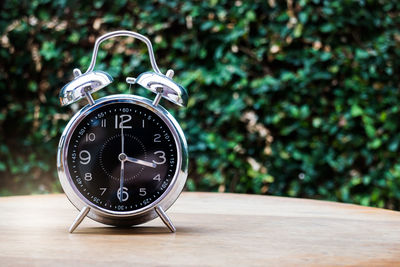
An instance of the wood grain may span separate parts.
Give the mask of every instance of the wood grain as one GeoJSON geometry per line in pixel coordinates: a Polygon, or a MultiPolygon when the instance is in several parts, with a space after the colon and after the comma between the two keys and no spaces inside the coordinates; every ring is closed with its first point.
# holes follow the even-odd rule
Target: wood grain
{"type": "Polygon", "coordinates": [[[0,266],[37,265],[43,266],[66,265],[71,266],[102,265],[133,266],[224,266],[268,266],[346,266],[350,265],[367,266],[400,266],[400,213],[392,211],[346,204],[311,200],[236,194],[199,193],[183,193],[176,203],[168,212],[177,229],[177,233],[171,234],[158,219],[138,227],[122,229],[102,225],[86,218],[73,235],[68,233],[68,228],[78,212],[68,201],[64,195],[44,195],[0,198],[0,266]]]}

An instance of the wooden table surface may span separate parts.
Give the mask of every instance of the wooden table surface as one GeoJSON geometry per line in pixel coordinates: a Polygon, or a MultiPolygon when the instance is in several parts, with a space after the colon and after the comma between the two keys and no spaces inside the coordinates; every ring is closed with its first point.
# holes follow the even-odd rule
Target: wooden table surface
{"type": "Polygon", "coordinates": [[[383,265],[400,266],[400,212],[351,205],[320,201],[278,197],[232,194],[202,193],[184,193],[168,212],[178,231],[174,234],[170,233],[159,218],[143,225],[126,229],[105,226],[86,218],[73,234],[68,234],[68,228],[78,212],[69,202],[64,195],[44,195],[0,198],[0,266],[36,265],[45,266],[67,265],[72,266],[88,265],[129,266],[169,265],[176,266],[202,266],[215,265],[243,266],[256,265],[261,266],[282,265],[291,266],[340,265],[379,266],[383,265]]]}

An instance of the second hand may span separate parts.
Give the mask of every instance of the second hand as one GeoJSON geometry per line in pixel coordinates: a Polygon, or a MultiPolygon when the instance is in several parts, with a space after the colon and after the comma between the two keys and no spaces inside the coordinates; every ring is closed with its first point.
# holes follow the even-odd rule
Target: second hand
{"type": "MultiPolygon", "coordinates": [[[[121,164],[120,179],[120,202],[124,201],[123,200],[123,193],[124,175],[124,163],[125,159],[121,159],[120,157],[121,164]]],[[[121,154],[124,154],[124,138],[123,127],[121,127],[121,154]]]]}

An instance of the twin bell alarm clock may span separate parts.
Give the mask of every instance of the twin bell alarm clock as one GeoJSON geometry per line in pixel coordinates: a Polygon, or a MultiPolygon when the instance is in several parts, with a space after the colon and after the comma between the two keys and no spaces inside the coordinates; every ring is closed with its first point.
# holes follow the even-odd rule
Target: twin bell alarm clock
{"type": "Polygon", "coordinates": [[[62,134],[59,144],[57,158],[58,175],[63,189],[69,200],[80,212],[68,231],[73,232],[86,216],[100,223],[117,226],[129,226],[142,224],[159,216],[172,233],[177,231],[166,213],[167,209],[175,202],[184,187],[188,172],[188,156],[186,139],[180,126],[171,114],[159,104],[162,98],[182,107],[187,106],[188,96],[187,91],[172,79],[175,73],[170,69],[163,75],[157,66],[151,42],[145,36],[131,31],[115,31],[101,36],[96,40],[90,66],[84,74],[77,68],[73,72],[75,78],[61,89],[60,96],[61,105],[68,105],[85,98],[89,102],[72,117],[62,134]],[[108,39],[121,36],[132,37],[143,41],[147,47],[153,71],[140,74],[137,78],[127,77],[126,82],[131,85],[137,84],[155,93],[155,98],[152,100],[135,95],[125,94],[110,95],[99,99],[93,99],[93,93],[111,84],[113,79],[108,73],[94,70],[98,50],[101,43],[108,39]]]}

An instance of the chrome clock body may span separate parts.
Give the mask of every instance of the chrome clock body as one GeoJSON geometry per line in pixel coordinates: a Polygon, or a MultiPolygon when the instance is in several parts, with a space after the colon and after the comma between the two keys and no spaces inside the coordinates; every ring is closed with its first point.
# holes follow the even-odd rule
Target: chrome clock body
{"type": "Polygon", "coordinates": [[[148,99],[139,96],[131,95],[112,95],[97,100],[91,105],[87,105],[72,118],[66,127],[61,137],[58,148],[57,161],[57,165],[58,173],[62,187],[68,198],[75,207],[82,212],[83,210],[87,211],[87,216],[96,221],[106,224],[118,226],[127,226],[140,224],[155,218],[168,209],[175,201],[183,189],[188,175],[188,156],[186,140],[180,126],[168,111],[159,105],[155,105],[148,99]],[[71,137],[78,124],[87,116],[96,110],[102,107],[115,103],[131,103],[145,108],[162,119],[173,135],[177,151],[177,163],[174,175],[168,187],[159,198],[147,206],[137,210],[131,211],[114,211],[105,209],[86,199],[77,189],[72,180],[68,166],[67,155],[71,137]]]}
{"type": "MultiPolygon", "coordinates": [[[[61,105],[68,105],[85,98],[89,102],[87,105],[74,115],[66,127],[59,142],[57,158],[57,166],[59,178],[64,191],[71,202],[80,212],[71,226],[69,230],[71,234],[86,216],[101,223],[118,226],[128,226],[140,224],[159,217],[171,231],[175,233],[175,227],[165,212],[176,200],[184,187],[188,173],[188,156],[186,139],[178,123],[167,110],[158,105],[162,98],[167,100],[181,107],[186,107],[188,100],[187,90],[173,80],[174,71],[170,69],[164,74],[158,69],[150,39],[136,32],[122,30],[108,33],[101,36],[96,40],[90,65],[84,74],[78,69],[73,69],[74,79],[62,88],[59,97],[61,105]],[[131,85],[136,84],[153,92],[156,96],[153,101],[136,95],[113,95],[94,100],[91,94],[111,84],[114,80],[109,74],[103,71],[94,71],[98,50],[102,42],[115,37],[129,37],[138,39],[146,44],[153,72],[147,72],[140,74],[137,78],[131,77],[126,77],[126,82],[131,85]],[[145,129],[143,118],[142,132],[131,126],[125,126],[124,123],[129,121],[135,116],[126,114],[119,115],[115,114],[114,129],[105,126],[106,120],[101,119],[101,127],[105,128],[104,131],[96,129],[105,136],[114,130],[113,136],[103,143],[99,159],[104,172],[100,173],[93,162],[90,172],[85,171],[83,179],[87,182],[98,180],[96,185],[103,184],[110,185],[110,192],[114,192],[113,196],[103,195],[108,188],[96,187],[102,191],[103,201],[93,195],[89,198],[91,189],[82,179],[82,166],[77,163],[85,165],[89,164],[91,156],[88,150],[80,150],[79,155],[80,161],[76,160],[80,144],[78,138],[82,138],[87,126],[80,125],[86,123],[89,129],[93,129],[91,122],[99,124],[100,115],[105,116],[121,111],[126,112],[139,112],[134,114],[142,114],[147,117],[149,124],[154,123],[164,132],[163,136],[158,133],[150,136],[151,129],[145,129]],[[125,177],[126,167],[129,174],[136,173],[143,184],[143,178],[145,183],[164,179],[162,184],[150,185],[153,193],[143,201],[137,195],[130,200],[130,209],[122,204],[129,199],[128,189],[125,185],[125,177]],[[161,137],[166,141],[168,150],[163,151],[159,150],[153,152],[152,156],[159,155],[159,160],[146,161],[146,149],[142,159],[133,157],[130,153],[137,153],[145,145],[133,135],[123,134],[125,129],[136,129],[142,137],[142,141],[148,142],[149,138],[160,147],[165,144],[159,142],[161,137]],[[119,186],[117,191],[114,183],[107,179],[103,179],[105,174],[115,177],[107,172],[104,165],[115,164],[118,159],[119,186]],[[131,170],[128,164],[137,164],[152,168],[157,172],[156,176],[151,177],[151,172],[131,170]],[[166,161],[166,154],[169,154],[168,172],[162,179],[161,170],[163,165],[166,161]],[[135,139],[139,146],[132,145],[127,148],[124,140],[129,137],[135,139]],[[114,150],[118,146],[113,140],[120,135],[119,150],[114,150]],[[116,129],[122,129],[118,135],[114,134],[116,129]],[[129,155],[125,154],[125,148],[130,149],[129,155]],[[128,105],[132,108],[116,108],[128,105]],[[82,162],[81,152],[86,155],[82,162]],[[121,204],[115,205],[116,197],[121,204]],[[71,165],[75,174],[71,174],[71,165]],[[104,152],[106,146],[108,153],[104,152]],[[108,108],[108,112],[102,112],[108,108]]],[[[132,190],[136,190],[140,182],[132,180],[129,185],[132,190]]],[[[84,141],[94,141],[96,135],[91,131],[84,141]]],[[[139,196],[146,196],[148,188],[139,187],[139,196]]],[[[99,148],[100,144],[94,143],[85,145],[94,149],[99,148]]]]}

